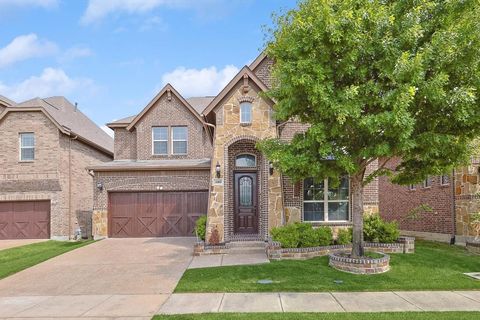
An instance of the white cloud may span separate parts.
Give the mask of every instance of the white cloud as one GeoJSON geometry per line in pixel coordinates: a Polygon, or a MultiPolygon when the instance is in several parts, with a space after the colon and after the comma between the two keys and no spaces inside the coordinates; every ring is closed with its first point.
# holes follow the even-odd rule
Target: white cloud
{"type": "Polygon", "coordinates": [[[215,66],[201,69],[188,69],[184,67],[179,67],[172,71],[167,73],[162,76],[162,85],[169,83],[173,85],[184,97],[217,95],[239,71],[237,67],[232,65],[228,65],[219,71],[215,66]]]}
{"type": "Polygon", "coordinates": [[[99,127],[111,137],[114,138],[114,134],[113,130],[108,127],[105,125],[99,127]]]}
{"type": "Polygon", "coordinates": [[[81,19],[82,24],[87,25],[101,20],[109,15],[117,13],[137,14],[149,12],[161,7],[167,8],[188,9],[192,9],[196,11],[199,16],[209,17],[215,17],[222,16],[233,8],[239,5],[246,5],[252,2],[249,0],[164,0],[89,0],[87,8],[81,19]]]}
{"type": "Polygon", "coordinates": [[[20,61],[26,60],[31,58],[51,55],[56,53],[58,49],[56,44],[48,41],[39,39],[36,34],[32,33],[32,34],[18,36],[3,48],[0,48],[0,68],[8,66],[20,61]]]}
{"type": "Polygon", "coordinates": [[[59,2],[59,0],[0,0],[0,8],[26,7],[31,7],[33,6],[47,8],[52,8],[57,6],[59,2]]]}
{"type": "Polygon", "coordinates": [[[64,52],[60,58],[61,61],[69,61],[74,60],[78,58],[88,57],[93,55],[93,51],[90,48],[86,47],[77,46],[68,49],[64,52]]]}
{"type": "Polygon", "coordinates": [[[82,90],[82,92],[93,89],[93,81],[87,78],[70,78],[62,69],[50,68],[45,68],[40,76],[32,76],[19,83],[11,85],[4,84],[0,81],[0,94],[1,94],[17,101],[21,101],[36,97],[45,97],[57,95],[67,95],[77,90],[82,90]]]}

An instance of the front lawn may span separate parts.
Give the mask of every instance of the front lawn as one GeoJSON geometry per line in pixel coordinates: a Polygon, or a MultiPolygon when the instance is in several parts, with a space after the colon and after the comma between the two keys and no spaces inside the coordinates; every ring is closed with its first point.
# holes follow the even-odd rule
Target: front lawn
{"type": "Polygon", "coordinates": [[[189,315],[155,316],[153,320],[298,320],[386,320],[471,320],[480,318],[480,312],[393,312],[391,313],[227,313],[205,314],[189,315]]]}
{"type": "Polygon", "coordinates": [[[0,279],[1,279],[30,267],[54,257],[89,244],[94,241],[65,242],[55,241],[48,241],[2,250],[0,252],[0,279]]]}
{"type": "Polygon", "coordinates": [[[308,292],[335,291],[377,291],[400,290],[444,290],[467,289],[480,290],[480,282],[461,274],[465,272],[480,272],[480,256],[469,253],[464,248],[440,243],[416,241],[416,254],[391,254],[391,270],[387,273],[375,275],[356,275],[344,273],[333,269],[328,266],[328,257],[322,257],[301,261],[273,261],[269,264],[246,266],[218,267],[187,270],[177,286],[175,292],[308,292]],[[257,284],[259,279],[267,279],[272,280],[273,284],[257,284]]]}

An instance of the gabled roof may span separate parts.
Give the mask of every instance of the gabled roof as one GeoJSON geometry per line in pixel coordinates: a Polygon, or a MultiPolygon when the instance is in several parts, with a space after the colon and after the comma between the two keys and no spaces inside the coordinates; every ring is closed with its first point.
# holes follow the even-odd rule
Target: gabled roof
{"type": "MultiPolygon", "coordinates": [[[[205,110],[204,109],[203,115],[208,115],[230,92],[235,86],[238,82],[242,80],[245,74],[248,75],[249,79],[255,83],[262,91],[266,92],[269,89],[265,85],[251,70],[248,66],[244,66],[232,80],[228,84],[211,102],[205,110]]],[[[273,102],[270,98],[269,100],[273,102]]]]}
{"type": "Polygon", "coordinates": [[[191,97],[186,99],[193,108],[200,114],[202,114],[205,109],[209,104],[215,97],[216,96],[207,96],[203,97],[191,97]]]}
{"type": "Polygon", "coordinates": [[[76,136],[81,140],[99,150],[113,156],[113,139],[92,121],[73,105],[65,97],[51,97],[43,99],[36,98],[17,104],[12,107],[8,107],[0,116],[0,120],[10,112],[16,112],[39,111],[44,113],[57,127],[63,133],[70,136],[76,136]]]}
{"type": "Polygon", "coordinates": [[[112,128],[127,127],[136,116],[131,116],[116,120],[106,124],[108,126],[106,127],[112,128]]]}
{"type": "Polygon", "coordinates": [[[174,88],[171,84],[167,84],[148,104],[130,123],[127,127],[127,130],[131,130],[140,119],[154,106],[156,102],[160,100],[160,99],[168,90],[179,99],[186,108],[203,124],[203,121],[198,112],[179,94],[174,88]]]}
{"type": "Polygon", "coordinates": [[[266,56],[265,51],[262,51],[258,57],[249,65],[249,68],[253,71],[267,58],[267,54],[266,56]]]}
{"type": "Polygon", "coordinates": [[[10,107],[15,105],[17,103],[12,100],[2,95],[0,95],[0,105],[4,105],[6,107],[10,107]]]}

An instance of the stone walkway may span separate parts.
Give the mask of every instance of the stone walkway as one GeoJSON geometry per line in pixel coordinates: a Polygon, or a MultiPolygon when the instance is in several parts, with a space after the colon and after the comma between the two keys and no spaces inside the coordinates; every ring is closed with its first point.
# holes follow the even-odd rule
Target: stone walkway
{"type": "Polygon", "coordinates": [[[367,312],[434,311],[480,311],[480,291],[419,291],[399,292],[343,292],[321,293],[224,293],[172,294],[159,310],[159,314],[174,314],[220,312],[367,312]]]}
{"type": "Polygon", "coordinates": [[[236,253],[232,254],[219,254],[213,255],[197,256],[193,257],[192,261],[187,269],[202,268],[210,267],[227,266],[247,265],[268,263],[270,262],[267,258],[265,253],[236,253]]]}

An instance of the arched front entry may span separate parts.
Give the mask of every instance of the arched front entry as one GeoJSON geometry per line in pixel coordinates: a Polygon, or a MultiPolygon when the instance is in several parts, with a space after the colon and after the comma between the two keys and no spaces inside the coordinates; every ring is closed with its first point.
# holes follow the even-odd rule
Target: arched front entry
{"type": "Polygon", "coordinates": [[[268,195],[267,188],[267,176],[265,160],[263,156],[255,147],[256,141],[249,139],[242,139],[231,144],[228,148],[228,166],[226,174],[226,192],[225,237],[227,241],[245,238],[256,237],[262,239],[266,238],[267,222],[268,221],[267,214],[268,195]]]}

